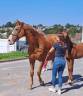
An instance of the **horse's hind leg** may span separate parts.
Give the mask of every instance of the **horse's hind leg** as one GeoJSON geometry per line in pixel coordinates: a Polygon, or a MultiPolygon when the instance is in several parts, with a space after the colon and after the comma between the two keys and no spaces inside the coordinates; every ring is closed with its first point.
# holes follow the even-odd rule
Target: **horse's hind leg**
{"type": "Polygon", "coordinates": [[[68,83],[72,83],[73,79],[73,69],[74,61],[75,60],[72,59],[68,60],[68,75],[69,73],[68,83]]]}
{"type": "Polygon", "coordinates": [[[41,63],[38,68],[37,75],[41,86],[42,85],[43,87],[44,83],[44,82],[41,77],[41,72],[43,64],[41,63]]]}

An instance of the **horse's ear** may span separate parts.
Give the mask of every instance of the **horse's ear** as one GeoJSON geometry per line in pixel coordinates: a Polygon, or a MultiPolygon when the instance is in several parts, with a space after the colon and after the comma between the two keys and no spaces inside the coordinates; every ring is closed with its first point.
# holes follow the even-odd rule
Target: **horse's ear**
{"type": "Polygon", "coordinates": [[[16,25],[20,25],[21,27],[25,24],[24,23],[18,20],[16,21],[16,25]]]}
{"type": "Polygon", "coordinates": [[[21,21],[17,19],[16,22],[16,23],[20,23],[21,21]]]}
{"type": "Polygon", "coordinates": [[[15,24],[18,25],[20,25],[21,22],[18,20],[16,20],[15,24]]]}

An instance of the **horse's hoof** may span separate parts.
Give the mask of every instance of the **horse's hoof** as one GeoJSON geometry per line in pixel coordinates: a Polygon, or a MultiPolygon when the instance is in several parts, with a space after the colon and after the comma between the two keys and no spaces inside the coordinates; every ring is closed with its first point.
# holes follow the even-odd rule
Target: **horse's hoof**
{"type": "Polygon", "coordinates": [[[42,86],[46,85],[44,83],[44,81],[40,81],[40,85],[42,86]]]}
{"type": "Polygon", "coordinates": [[[71,85],[73,84],[73,81],[72,80],[68,80],[68,84],[71,85]]]}
{"type": "Polygon", "coordinates": [[[32,90],[32,87],[27,88],[30,90],[32,90]]]}
{"type": "Polygon", "coordinates": [[[29,85],[28,89],[31,90],[32,90],[32,85],[33,84],[29,85]]]}

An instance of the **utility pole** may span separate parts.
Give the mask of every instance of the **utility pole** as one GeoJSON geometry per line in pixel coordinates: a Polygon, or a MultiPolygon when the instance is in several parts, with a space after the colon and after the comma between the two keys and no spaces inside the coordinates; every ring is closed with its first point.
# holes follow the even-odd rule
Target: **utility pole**
{"type": "Polygon", "coordinates": [[[82,28],[82,37],[81,42],[83,42],[83,25],[82,28]]]}

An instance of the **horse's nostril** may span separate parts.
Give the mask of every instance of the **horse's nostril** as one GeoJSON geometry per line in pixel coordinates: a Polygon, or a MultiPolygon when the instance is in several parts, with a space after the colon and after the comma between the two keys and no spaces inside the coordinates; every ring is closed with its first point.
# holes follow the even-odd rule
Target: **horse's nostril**
{"type": "Polygon", "coordinates": [[[10,41],[10,39],[7,40],[10,41]]]}

